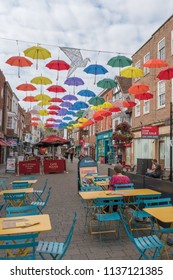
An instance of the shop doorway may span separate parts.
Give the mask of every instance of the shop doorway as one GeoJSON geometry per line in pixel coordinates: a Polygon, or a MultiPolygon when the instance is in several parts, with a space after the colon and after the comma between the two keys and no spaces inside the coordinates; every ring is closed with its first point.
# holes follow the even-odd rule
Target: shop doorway
{"type": "Polygon", "coordinates": [[[159,141],[159,162],[163,171],[164,167],[165,169],[165,141],[159,141]]]}

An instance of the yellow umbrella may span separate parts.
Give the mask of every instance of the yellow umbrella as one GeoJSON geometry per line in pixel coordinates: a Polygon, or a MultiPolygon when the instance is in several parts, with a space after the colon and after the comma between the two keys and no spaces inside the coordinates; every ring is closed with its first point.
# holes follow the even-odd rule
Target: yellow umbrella
{"type": "Polygon", "coordinates": [[[99,104],[100,108],[104,109],[108,109],[113,107],[112,103],[108,102],[104,102],[104,103],[100,105],[99,104]]]}
{"type": "Polygon", "coordinates": [[[81,123],[88,121],[88,119],[86,118],[80,118],[79,117],[78,122],[81,123]]]}
{"type": "Polygon", "coordinates": [[[40,59],[44,60],[51,57],[51,55],[50,51],[45,48],[38,46],[33,46],[29,48],[28,47],[25,51],[24,49],[24,55],[31,58],[36,59],[36,69],[38,69],[38,59],[40,59]]]}
{"type": "Polygon", "coordinates": [[[71,126],[67,126],[67,129],[73,129],[73,127],[71,126]]]}
{"type": "Polygon", "coordinates": [[[78,124],[73,124],[74,129],[76,127],[77,128],[78,126],[79,128],[81,124],[77,123],[78,124]]]}
{"type": "Polygon", "coordinates": [[[53,103],[48,102],[50,101],[44,100],[42,101],[41,101],[36,105],[41,106],[48,106],[52,104],[53,103]]]}
{"type": "Polygon", "coordinates": [[[96,111],[100,109],[99,106],[100,105],[96,106],[91,106],[90,109],[96,111]]]}
{"type": "Polygon", "coordinates": [[[41,94],[42,92],[42,85],[45,85],[52,84],[52,81],[48,78],[41,75],[41,76],[36,77],[31,80],[30,82],[34,84],[40,84],[41,86],[41,94]]]}
{"type": "Polygon", "coordinates": [[[39,100],[44,101],[50,101],[51,99],[51,97],[47,95],[42,93],[43,94],[39,94],[34,97],[37,101],[41,101],[39,100]]]}
{"type": "Polygon", "coordinates": [[[136,67],[130,66],[129,67],[123,68],[120,72],[120,76],[122,76],[128,78],[138,78],[144,76],[144,73],[142,69],[136,67]]]}
{"type": "Polygon", "coordinates": [[[47,116],[48,115],[48,111],[43,109],[42,110],[38,110],[38,114],[41,116],[47,116]]]}

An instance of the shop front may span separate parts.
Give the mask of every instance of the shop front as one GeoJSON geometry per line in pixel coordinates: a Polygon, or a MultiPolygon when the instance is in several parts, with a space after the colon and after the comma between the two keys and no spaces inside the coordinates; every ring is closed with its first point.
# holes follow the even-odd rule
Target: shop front
{"type": "Polygon", "coordinates": [[[110,130],[101,132],[96,135],[96,160],[99,161],[101,162],[99,163],[108,163],[108,155],[110,151],[110,148],[112,144],[112,138],[111,140],[112,132],[113,132],[112,129],[110,130]]]}

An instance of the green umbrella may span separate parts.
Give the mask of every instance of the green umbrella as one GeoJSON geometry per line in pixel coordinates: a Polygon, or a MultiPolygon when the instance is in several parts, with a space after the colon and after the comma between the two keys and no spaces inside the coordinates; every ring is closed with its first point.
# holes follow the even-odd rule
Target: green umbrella
{"type": "Polygon", "coordinates": [[[77,124],[77,121],[70,121],[69,123],[68,121],[68,126],[70,126],[74,124],[77,124]]]}
{"type": "Polygon", "coordinates": [[[106,101],[101,97],[97,96],[96,97],[92,97],[92,98],[88,100],[89,104],[94,105],[92,106],[97,106],[102,104],[106,101]]]}
{"type": "Polygon", "coordinates": [[[84,112],[84,110],[81,110],[77,112],[76,111],[75,116],[80,117],[82,117],[84,112]]]}
{"type": "Polygon", "coordinates": [[[113,88],[117,86],[117,82],[111,79],[107,78],[106,78],[102,80],[100,80],[97,84],[97,86],[102,88],[105,89],[109,89],[113,88]]]}
{"type": "Polygon", "coordinates": [[[108,61],[107,65],[109,65],[113,67],[117,67],[121,68],[126,66],[130,66],[132,64],[132,60],[125,56],[117,55],[119,56],[113,57],[108,61]]]}

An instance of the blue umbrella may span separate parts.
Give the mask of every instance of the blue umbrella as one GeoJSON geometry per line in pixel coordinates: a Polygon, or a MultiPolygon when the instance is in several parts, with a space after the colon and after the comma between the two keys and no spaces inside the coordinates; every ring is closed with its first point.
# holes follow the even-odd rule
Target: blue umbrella
{"type": "Polygon", "coordinates": [[[64,120],[72,120],[72,118],[67,116],[62,119],[64,120]]]}
{"type": "Polygon", "coordinates": [[[66,79],[64,83],[65,84],[69,85],[70,86],[74,86],[74,94],[75,92],[75,86],[79,86],[84,84],[84,82],[81,78],[75,77],[70,77],[66,79]]]}
{"type": "Polygon", "coordinates": [[[63,102],[59,105],[62,107],[64,107],[68,108],[72,107],[73,104],[70,102],[69,102],[65,101],[67,102],[63,102]]]}
{"type": "Polygon", "coordinates": [[[65,116],[68,110],[64,108],[60,109],[58,112],[58,116],[65,116]]]}
{"type": "Polygon", "coordinates": [[[101,65],[97,64],[92,64],[90,65],[83,70],[85,72],[88,74],[92,74],[95,75],[94,85],[96,82],[96,75],[99,75],[107,73],[108,71],[106,68],[101,65]]]}
{"type": "Polygon", "coordinates": [[[66,115],[70,115],[75,116],[75,112],[68,110],[70,111],[67,111],[66,115]]]}
{"type": "Polygon", "coordinates": [[[89,107],[90,106],[86,103],[82,101],[77,101],[77,103],[76,101],[70,109],[71,110],[76,110],[85,109],[89,107]]]}
{"type": "Polygon", "coordinates": [[[61,98],[64,100],[69,101],[73,101],[74,99],[74,101],[78,100],[78,98],[72,94],[67,94],[69,95],[65,95],[65,96],[61,98]]]}
{"type": "Polygon", "coordinates": [[[86,97],[95,97],[96,95],[93,91],[86,89],[84,90],[82,90],[77,93],[77,95],[83,96],[86,97]]]}

